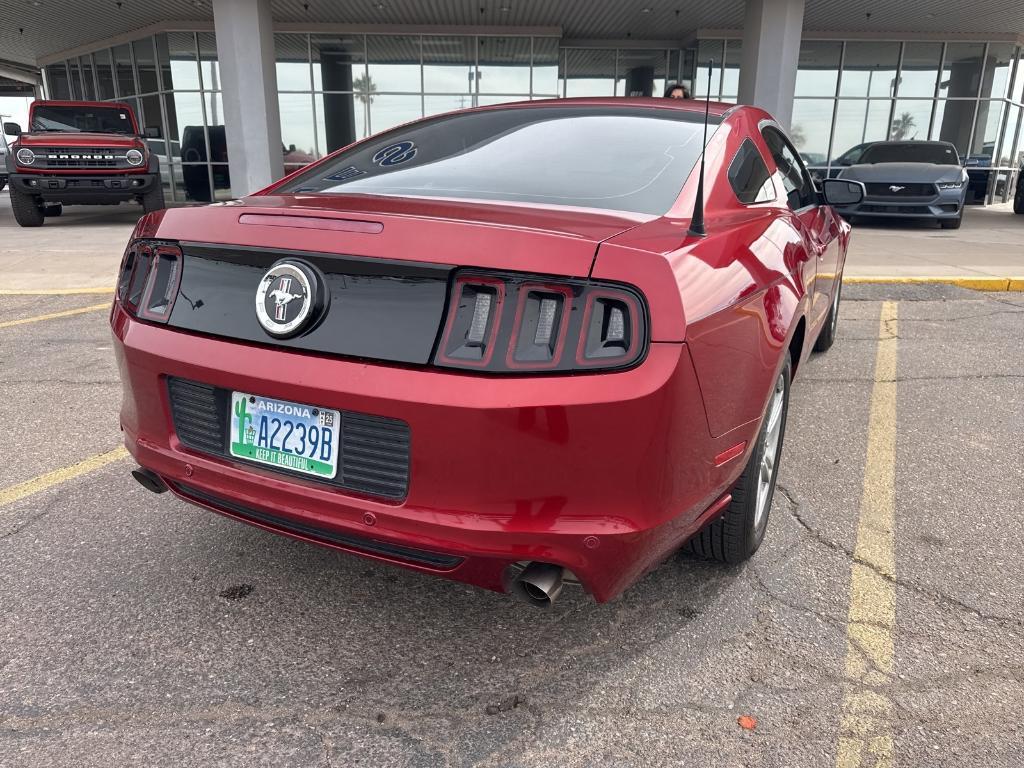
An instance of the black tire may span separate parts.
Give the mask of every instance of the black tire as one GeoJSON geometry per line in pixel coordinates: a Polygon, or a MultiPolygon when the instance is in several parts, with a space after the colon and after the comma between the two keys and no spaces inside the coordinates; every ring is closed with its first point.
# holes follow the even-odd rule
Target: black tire
{"type": "Polygon", "coordinates": [[[158,182],[147,192],[138,199],[144,208],[145,213],[150,213],[155,211],[162,210],[166,207],[163,188],[158,182]]]}
{"type": "MultiPolygon", "coordinates": [[[[1024,215],[1024,187],[1019,187],[1016,192],[1014,197],[1013,208],[1014,213],[1024,215]]],[[[0,189],[2,189],[2,185],[0,185],[0,189]]]]}
{"type": "Polygon", "coordinates": [[[16,222],[23,227],[39,227],[44,223],[44,214],[42,206],[37,203],[33,196],[21,193],[13,187],[10,192],[11,204],[16,222]]]}
{"type": "Polygon", "coordinates": [[[783,388],[777,447],[762,518],[757,518],[759,476],[766,445],[766,436],[775,388],[758,434],[757,443],[744,470],[732,491],[732,500],[723,515],[706,526],[688,542],[685,549],[695,555],[704,559],[733,564],[745,561],[757,551],[765,536],[778,474],[778,466],[782,451],[787,417],[792,370],[791,360],[788,353],[780,376],[783,388]]]}
{"type": "Polygon", "coordinates": [[[960,228],[963,220],[963,211],[961,210],[960,214],[954,219],[940,219],[940,225],[942,229],[950,229],[955,230],[960,228]]]}
{"type": "Polygon", "coordinates": [[[842,276],[841,274],[836,278],[832,303],[830,307],[829,313],[814,345],[814,351],[819,353],[827,351],[833,344],[835,340],[837,330],[841,298],[842,282],[842,276]]]}
{"type": "Polygon", "coordinates": [[[58,217],[62,214],[63,210],[62,204],[58,203],[56,204],[51,204],[43,206],[44,217],[58,217]]]}

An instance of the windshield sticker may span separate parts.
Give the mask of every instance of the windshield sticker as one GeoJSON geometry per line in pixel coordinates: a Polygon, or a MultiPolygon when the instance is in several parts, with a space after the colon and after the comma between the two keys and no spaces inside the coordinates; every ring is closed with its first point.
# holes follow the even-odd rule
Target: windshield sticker
{"type": "Polygon", "coordinates": [[[414,143],[410,141],[401,141],[383,148],[374,154],[372,158],[372,162],[383,167],[389,167],[403,163],[414,158],[418,150],[414,143]]]}
{"type": "Polygon", "coordinates": [[[331,175],[324,177],[326,180],[341,181],[345,181],[358,176],[365,175],[366,171],[361,170],[353,165],[351,165],[331,175]]]}

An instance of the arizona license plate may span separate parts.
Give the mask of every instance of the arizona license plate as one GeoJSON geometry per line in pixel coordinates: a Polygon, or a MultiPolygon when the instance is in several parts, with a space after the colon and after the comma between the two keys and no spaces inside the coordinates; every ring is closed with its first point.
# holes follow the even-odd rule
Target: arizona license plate
{"type": "Polygon", "coordinates": [[[331,479],[336,475],[341,421],[341,412],[233,391],[230,415],[230,455],[263,464],[331,479]]]}

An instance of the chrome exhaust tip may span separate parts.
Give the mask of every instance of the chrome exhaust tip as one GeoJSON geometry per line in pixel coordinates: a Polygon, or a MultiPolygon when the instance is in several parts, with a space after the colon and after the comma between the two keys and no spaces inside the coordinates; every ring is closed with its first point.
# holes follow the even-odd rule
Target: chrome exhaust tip
{"type": "Polygon", "coordinates": [[[138,483],[151,492],[158,494],[168,491],[168,487],[157,474],[145,468],[140,467],[131,471],[131,473],[138,483]]]}
{"type": "Polygon", "coordinates": [[[513,581],[511,587],[511,594],[521,600],[538,608],[547,608],[551,607],[560,594],[563,586],[564,568],[553,564],[537,562],[531,562],[513,581]]]}

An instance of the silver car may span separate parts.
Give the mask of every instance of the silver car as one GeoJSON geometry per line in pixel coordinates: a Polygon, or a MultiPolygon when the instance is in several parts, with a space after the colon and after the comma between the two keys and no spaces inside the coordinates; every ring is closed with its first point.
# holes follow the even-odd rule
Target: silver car
{"type": "Polygon", "coordinates": [[[961,225],[968,186],[968,175],[962,165],[956,148],[948,142],[932,141],[887,141],[874,143],[866,148],[856,164],[843,169],[838,178],[863,182],[867,193],[859,204],[837,209],[851,224],[857,216],[909,218],[930,218],[938,221],[943,228],[956,229],[961,225]]]}

